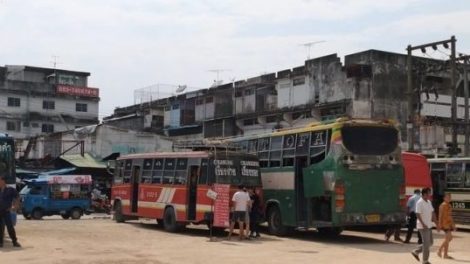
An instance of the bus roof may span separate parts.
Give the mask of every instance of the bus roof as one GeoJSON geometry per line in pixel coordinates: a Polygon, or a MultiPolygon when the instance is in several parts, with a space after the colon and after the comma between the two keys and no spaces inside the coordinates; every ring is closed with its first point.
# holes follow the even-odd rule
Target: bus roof
{"type": "Polygon", "coordinates": [[[463,162],[470,161],[470,157],[460,157],[456,158],[434,158],[428,159],[428,162],[431,163],[442,163],[449,162],[447,163],[459,162],[463,162]]]}
{"type": "Polygon", "coordinates": [[[360,119],[354,119],[342,117],[344,118],[338,118],[338,119],[322,121],[323,122],[314,122],[307,125],[303,127],[295,128],[291,128],[281,129],[273,132],[250,136],[235,137],[231,139],[228,139],[229,141],[243,138],[244,139],[253,139],[266,137],[271,136],[281,136],[291,134],[302,133],[306,132],[322,130],[341,127],[345,125],[349,125],[353,126],[356,125],[379,126],[388,126],[396,128],[396,122],[392,120],[382,120],[360,119]]]}

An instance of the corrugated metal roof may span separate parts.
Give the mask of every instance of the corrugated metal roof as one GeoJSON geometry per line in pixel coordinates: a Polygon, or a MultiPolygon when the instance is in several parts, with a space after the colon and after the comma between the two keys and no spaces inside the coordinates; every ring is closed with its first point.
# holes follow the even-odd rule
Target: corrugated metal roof
{"type": "Polygon", "coordinates": [[[84,156],[79,155],[81,154],[68,155],[64,155],[59,158],[61,159],[68,162],[74,166],[76,167],[85,168],[97,168],[104,169],[106,168],[106,164],[94,158],[89,154],[85,152],[84,156]]]}

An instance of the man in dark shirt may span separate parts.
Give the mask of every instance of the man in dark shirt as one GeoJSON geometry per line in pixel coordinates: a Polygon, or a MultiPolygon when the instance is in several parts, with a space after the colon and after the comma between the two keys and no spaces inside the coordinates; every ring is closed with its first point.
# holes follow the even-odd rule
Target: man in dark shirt
{"type": "Polygon", "coordinates": [[[9,187],[6,184],[5,177],[2,175],[0,175],[0,247],[3,247],[4,231],[6,225],[8,233],[12,241],[14,247],[21,247],[17,240],[16,233],[12,221],[10,211],[16,209],[16,205],[14,208],[13,204],[18,205],[18,193],[15,188],[9,187]]]}

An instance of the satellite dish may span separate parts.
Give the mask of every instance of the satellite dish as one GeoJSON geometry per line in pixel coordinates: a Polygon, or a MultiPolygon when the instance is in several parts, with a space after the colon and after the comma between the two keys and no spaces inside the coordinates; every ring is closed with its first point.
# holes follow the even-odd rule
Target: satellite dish
{"type": "Polygon", "coordinates": [[[178,85],[178,87],[175,92],[178,93],[180,93],[184,91],[187,87],[187,85],[178,85]]]}

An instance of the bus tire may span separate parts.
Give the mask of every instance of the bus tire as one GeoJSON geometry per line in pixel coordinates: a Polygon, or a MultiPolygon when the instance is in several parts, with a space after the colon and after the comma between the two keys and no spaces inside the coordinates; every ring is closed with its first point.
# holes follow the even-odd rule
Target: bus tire
{"type": "Polygon", "coordinates": [[[122,213],[122,206],[120,201],[116,201],[114,205],[114,214],[113,219],[114,217],[115,222],[119,223],[123,223],[125,220],[125,219],[122,213]]]}
{"type": "Polygon", "coordinates": [[[32,214],[31,215],[32,219],[37,220],[41,220],[43,216],[43,210],[40,208],[36,208],[32,211],[32,214]]]}
{"type": "Polygon", "coordinates": [[[177,232],[180,230],[180,226],[177,222],[176,220],[176,216],[173,208],[171,207],[167,207],[164,212],[163,223],[164,229],[169,232],[177,232]]]}
{"type": "Polygon", "coordinates": [[[82,214],[82,210],[79,208],[73,208],[70,212],[71,219],[77,220],[81,218],[82,214]]]}
{"type": "Polygon", "coordinates": [[[340,235],[342,233],[343,229],[344,228],[336,227],[323,227],[321,228],[317,228],[317,230],[321,236],[330,237],[336,237],[340,235]]]}
{"type": "Polygon", "coordinates": [[[269,233],[278,236],[285,236],[288,232],[288,228],[282,224],[282,218],[281,213],[278,207],[279,206],[272,206],[268,211],[267,217],[269,233]]]}

